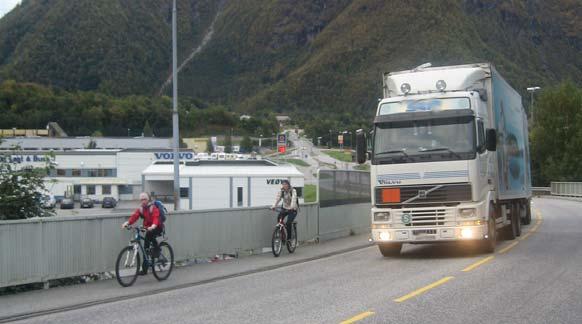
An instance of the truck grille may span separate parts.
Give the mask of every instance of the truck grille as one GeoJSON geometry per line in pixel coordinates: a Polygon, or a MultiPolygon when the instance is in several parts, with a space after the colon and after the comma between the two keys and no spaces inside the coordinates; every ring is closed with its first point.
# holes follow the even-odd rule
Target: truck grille
{"type": "Polygon", "coordinates": [[[426,226],[430,227],[435,226],[454,226],[456,221],[455,216],[455,209],[419,209],[409,210],[403,209],[395,214],[395,222],[401,223],[407,226],[417,227],[426,226]]]}
{"type": "Polygon", "coordinates": [[[435,204],[451,205],[463,201],[471,201],[471,185],[464,183],[462,184],[450,184],[428,185],[412,186],[390,187],[376,187],[375,196],[376,207],[393,208],[404,208],[413,206],[420,206],[424,205],[429,206],[434,206],[435,204]],[[396,202],[386,203],[382,202],[382,190],[387,188],[393,189],[396,188],[400,189],[400,201],[396,202]],[[419,197],[409,202],[403,203],[421,194],[422,191],[425,195],[423,197],[419,197]],[[440,186],[437,190],[434,188],[440,186]]]}

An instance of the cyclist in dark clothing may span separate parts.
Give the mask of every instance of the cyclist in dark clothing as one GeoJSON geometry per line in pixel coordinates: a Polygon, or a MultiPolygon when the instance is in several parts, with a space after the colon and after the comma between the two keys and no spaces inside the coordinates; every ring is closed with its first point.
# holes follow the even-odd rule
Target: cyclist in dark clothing
{"type": "Polygon", "coordinates": [[[295,189],[291,187],[289,180],[282,180],[282,186],[281,190],[277,194],[275,203],[270,207],[273,211],[282,199],[283,203],[282,204],[282,209],[278,216],[278,220],[283,217],[287,216],[286,227],[288,235],[292,234],[291,233],[291,227],[293,222],[297,215],[298,206],[297,201],[297,193],[295,189]]]}
{"type": "MultiPolygon", "coordinates": [[[[141,204],[130,217],[129,220],[122,225],[122,229],[133,224],[141,217],[143,218],[143,226],[146,230],[144,244],[144,248],[147,252],[151,245],[153,245],[153,249],[151,254],[153,258],[159,257],[159,247],[156,238],[162,234],[164,227],[163,223],[160,221],[159,210],[150,200],[149,194],[145,193],[140,193],[140,200],[141,204]]],[[[144,257],[144,263],[142,266],[142,270],[141,274],[143,275],[147,274],[147,268],[144,257]]]]}

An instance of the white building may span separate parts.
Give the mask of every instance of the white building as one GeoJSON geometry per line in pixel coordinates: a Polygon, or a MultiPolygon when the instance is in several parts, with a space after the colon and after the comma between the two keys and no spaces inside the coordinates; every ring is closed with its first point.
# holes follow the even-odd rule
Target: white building
{"type": "MultiPolygon", "coordinates": [[[[13,163],[16,168],[21,168],[26,166],[39,167],[45,166],[48,160],[53,167],[45,180],[46,187],[57,199],[72,195],[76,201],[82,197],[88,197],[98,201],[107,195],[120,200],[136,200],[142,190],[142,172],[155,161],[173,161],[173,154],[170,150],[158,149],[144,149],[84,150],[53,151],[0,151],[3,156],[13,163]]],[[[184,161],[194,161],[196,155],[191,151],[181,151],[180,158],[184,161]]]]}
{"type": "MultiPolygon", "coordinates": [[[[297,191],[301,204],[303,200],[304,175],[292,165],[279,165],[267,160],[227,160],[223,161],[183,161],[180,166],[180,189],[181,197],[180,206],[184,209],[211,209],[245,207],[266,206],[272,205],[278,192],[281,188],[281,180],[288,179],[297,191]]],[[[150,192],[157,197],[164,197],[173,196],[173,164],[169,162],[157,161],[143,171],[144,187],[146,192],[150,192]]]]}

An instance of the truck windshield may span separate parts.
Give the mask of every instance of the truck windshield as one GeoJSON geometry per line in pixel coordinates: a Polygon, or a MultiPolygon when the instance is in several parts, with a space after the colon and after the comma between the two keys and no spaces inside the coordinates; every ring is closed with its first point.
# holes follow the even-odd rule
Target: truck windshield
{"type": "Polygon", "coordinates": [[[476,151],[474,117],[469,116],[423,120],[417,120],[388,122],[376,125],[374,135],[373,164],[407,163],[437,161],[458,160],[466,160],[475,158],[476,151]]]}

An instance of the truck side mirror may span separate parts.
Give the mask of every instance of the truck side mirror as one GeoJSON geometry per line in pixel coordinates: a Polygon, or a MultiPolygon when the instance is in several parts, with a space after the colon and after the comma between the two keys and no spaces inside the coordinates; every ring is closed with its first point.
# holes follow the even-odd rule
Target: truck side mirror
{"type": "Polygon", "coordinates": [[[486,132],[486,149],[489,151],[496,151],[497,139],[496,129],[487,129],[486,132]]]}
{"type": "Polygon", "coordinates": [[[361,130],[357,130],[356,137],[356,159],[359,164],[365,163],[367,159],[367,144],[366,137],[364,131],[360,129],[361,130]]]}

